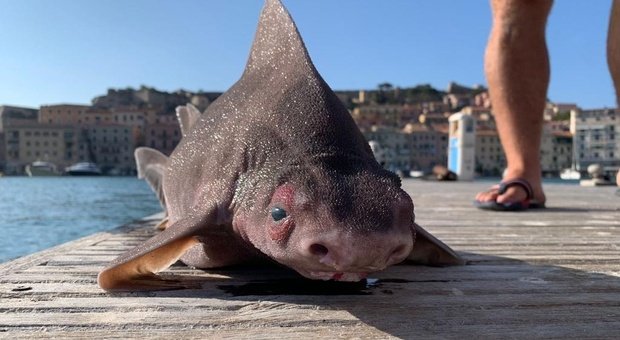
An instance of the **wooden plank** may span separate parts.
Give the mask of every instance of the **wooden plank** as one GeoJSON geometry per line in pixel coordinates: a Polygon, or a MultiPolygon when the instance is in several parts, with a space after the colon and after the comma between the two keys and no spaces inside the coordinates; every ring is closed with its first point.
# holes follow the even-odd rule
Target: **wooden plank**
{"type": "Polygon", "coordinates": [[[483,183],[437,183],[406,180],[403,185],[414,197],[417,221],[458,251],[470,262],[466,267],[435,268],[401,265],[373,275],[368,283],[335,288],[301,280],[291,271],[271,266],[202,271],[175,264],[166,274],[190,276],[202,284],[202,290],[116,294],[105,293],[96,286],[96,274],[106,263],[154,234],[152,227],[162,216],[154,216],[110,232],[97,234],[4,264],[0,264],[0,338],[144,338],[249,338],[254,339],[291,338],[453,338],[613,338],[620,334],[620,201],[614,194],[615,188],[580,188],[564,185],[553,185],[546,188],[551,208],[544,211],[519,213],[490,213],[474,209],[471,204],[472,194],[488,186],[483,183]]]}

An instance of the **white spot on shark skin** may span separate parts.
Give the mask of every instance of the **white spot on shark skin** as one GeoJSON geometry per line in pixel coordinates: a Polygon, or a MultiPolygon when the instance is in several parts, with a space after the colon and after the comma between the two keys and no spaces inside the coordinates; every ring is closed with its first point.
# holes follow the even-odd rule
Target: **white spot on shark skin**
{"type": "Polygon", "coordinates": [[[549,282],[541,278],[533,277],[522,277],[518,279],[520,280],[518,281],[523,282],[535,284],[548,284],[549,282]]]}
{"type": "Polygon", "coordinates": [[[599,236],[610,236],[613,235],[609,232],[597,232],[596,234],[599,236]]]}

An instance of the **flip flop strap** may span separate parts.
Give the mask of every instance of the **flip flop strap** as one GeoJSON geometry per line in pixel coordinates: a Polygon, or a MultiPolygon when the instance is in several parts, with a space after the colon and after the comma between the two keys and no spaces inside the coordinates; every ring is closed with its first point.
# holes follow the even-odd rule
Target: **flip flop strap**
{"type": "Polygon", "coordinates": [[[519,186],[523,188],[526,192],[527,198],[525,198],[529,200],[533,198],[533,190],[531,186],[527,180],[520,178],[510,180],[506,181],[499,184],[498,194],[500,195],[504,194],[507,190],[509,188],[515,186],[519,186]]]}

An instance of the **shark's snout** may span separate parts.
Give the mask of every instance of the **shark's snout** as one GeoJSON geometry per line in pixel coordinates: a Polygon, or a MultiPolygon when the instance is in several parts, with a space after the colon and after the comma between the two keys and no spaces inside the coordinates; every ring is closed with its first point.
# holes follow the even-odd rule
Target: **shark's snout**
{"type": "Polygon", "coordinates": [[[406,233],[400,236],[391,235],[387,238],[373,237],[369,239],[363,240],[356,239],[355,242],[344,242],[340,239],[321,238],[316,240],[311,240],[303,246],[302,253],[305,258],[316,264],[338,271],[346,271],[357,270],[369,272],[381,270],[388,266],[401,262],[406,258],[411,251],[413,242],[411,233],[406,233]]]}
{"type": "Polygon", "coordinates": [[[399,263],[406,259],[413,249],[414,231],[409,225],[398,225],[387,231],[380,231],[365,233],[353,233],[336,229],[330,232],[319,234],[302,242],[298,251],[307,267],[311,269],[311,273],[321,273],[321,275],[309,275],[313,278],[338,280],[342,278],[349,280],[352,275],[341,275],[345,274],[357,273],[358,280],[364,278],[367,273],[379,271],[391,265],[399,263]]]}

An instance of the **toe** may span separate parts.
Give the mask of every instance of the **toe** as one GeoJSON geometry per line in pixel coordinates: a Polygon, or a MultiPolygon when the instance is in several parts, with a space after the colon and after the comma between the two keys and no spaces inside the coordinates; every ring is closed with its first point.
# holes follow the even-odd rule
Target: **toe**
{"type": "Polygon", "coordinates": [[[504,194],[497,196],[497,202],[501,204],[506,203],[513,203],[520,202],[524,201],[527,197],[527,193],[523,187],[517,186],[509,187],[504,194]]]}
{"type": "Polygon", "coordinates": [[[480,202],[490,202],[495,200],[498,196],[498,194],[497,189],[490,189],[490,190],[478,193],[476,196],[476,200],[480,202]]]}

